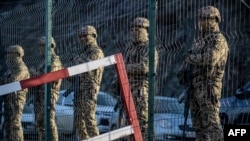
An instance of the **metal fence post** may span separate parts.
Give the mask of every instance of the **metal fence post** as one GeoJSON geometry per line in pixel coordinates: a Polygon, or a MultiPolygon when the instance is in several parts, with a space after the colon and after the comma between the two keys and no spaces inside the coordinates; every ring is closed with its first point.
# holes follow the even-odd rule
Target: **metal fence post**
{"type": "MultiPolygon", "coordinates": [[[[46,3],[46,20],[45,18],[46,26],[45,32],[46,36],[46,42],[45,59],[45,72],[47,73],[51,71],[51,39],[52,29],[51,27],[52,23],[51,16],[52,4],[52,0],[47,0],[46,3]]],[[[50,120],[51,100],[50,102],[51,96],[51,88],[50,83],[46,83],[45,86],[45,140],[48,141],[50,140],[50,120]]]]}
{"type": "Polygon", "coordinates": [[[156,21],[155,18],[156,0],[149,0],[149,19],[150,23],[149,32],[149,74],[148,78],[149,82],[149,87],[148,106],[148,141],[153,141],[154,135],[154,84],[155,73],[154,70],[155,66],[154,62],[155,56],[155,25],[156,21]]]}

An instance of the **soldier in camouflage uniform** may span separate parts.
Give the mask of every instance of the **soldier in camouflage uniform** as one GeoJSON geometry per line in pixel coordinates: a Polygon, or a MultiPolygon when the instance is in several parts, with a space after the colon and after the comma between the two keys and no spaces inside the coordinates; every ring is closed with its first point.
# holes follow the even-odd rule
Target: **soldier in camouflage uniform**
{"type": "MultiPolygon", "coordinates": [[[[4,113],[5,125],[6,139],[9,141],[22,141],[24,140],[22,127],[21,123],[21,119],[25,102],[26,102],[26,97],[28,90],[27,88],[22,90],[18,91],[5,95],[4,96],[4,113]]],[[[18,81],[30,78],[30,75],[28,69],[26,65],[23,61],[24,52],[23,48],[19,45],[14,45],[7,48],[6,62],[7,66],[7,70],[4,74],[4,83],[8,83],[16,81],[18,81]]]]}
{"type": "MultiPolygon", "coordinates": [[[[79,85],[75,93],[74,98],[74,123],[76,127],[76,131],[77,135],[80,140],[87,139],[91,137],[99,135],[99,130],[97,126],[96,119],[95,115],[96,117],[97,96],[99,92],[101,82],[104,69],[105,68],[101,67],[100,68],[86,72],[76,76],[76,80],[79,85]]],[[[74,57],[73,61],[75,65],[92,61],[104,58],[104,54],[102,49],[98,45],[96,40],[97,36],[96,30],[93,26],[87,25],[81,28],[78,32],[79,39],[81,43],[81,48],[78,55],[74,57]]]]}
{"type": "MultiPolygon", "coordinates": [[[[134,102],[141,130],[144,140],[147,140],[148,124],[148,88],[149,58],[149,44],[148,33],[149,23],[148,19],[141,17],[136,17],[131,23],[130,28],[131,38],[131,42],[130,46],[125,49],[124,54],[124,61],[126,66],[126,70],[134,102]]],[[[155,72],[158,65],[158,54],[156,49],[155,52],[155,72]]]]}
{"type": "MultiPolygon", "coordinates": [[[[216,7],[210,6],[206,6],[199,9],[198,14],[198,24],[200,32],[200,36],[194,42],[185,60],[179,75],[180,79],[184,79],[180,77],[185,75],[180,73],[184,72],[189,64],[190,70],[191,80],[190,97],[190,106],[193,125],[196,131],[196,141],[223,141],[223,132],[220,123],[219,113],[221,93],[222,87],[222,81],[227,60],[229,48],[226,40],[224,36],[220,31],[218,24],[221,20],[221,17],[219,11],[216,7]]],[[[188,80],[184,80],[181,82],[187,83],[188,80]]]]}
{"type": "MultiPolygon", "coordinates": [[[[45,85],[40,85],[42,86],[37,86],[38,92],[38,94],[35,94],[35,106],[34,108],[36,120],[36,124],[38,129],[39,141],[43,141],[45,138],[45,119],[44,117],[45,113],[45,109],[44,105],[45,101],[45,85]]],[[[62,80],[60,78],[59,80],[52,82],[51,83],[51,100],[50,119],[50,125],[51,137],[50,141],[58,141],[58,134],[57,127],[55,119],[56,105],[56,103],[59,97],[59,92],[61,85],[62,80]]],[[[54,49],[55,49],[56,45],[55,41],[53,37],[51,37],[51,72],[63,69],[63,66],[60,60],[59,56],[57,56],[54,49]]],[[[44,60],[38,65],[38,66],[36,70],[34,70],[34,69],[30,71],[32,75],[37,76],[35,75],[40,75],[45,73],[45,64],[44,60]]],[[[38,45],[40,53],[43,57],[44,59],[45,54],[45,47],[46,39],[43,35],[43,37],[39,38],[38,45]]]]}

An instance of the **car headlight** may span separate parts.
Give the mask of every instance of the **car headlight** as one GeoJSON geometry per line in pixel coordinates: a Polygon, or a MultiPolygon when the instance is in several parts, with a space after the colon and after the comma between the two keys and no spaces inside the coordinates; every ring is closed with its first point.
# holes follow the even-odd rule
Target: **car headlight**
{"type": "Polygon", "coordinates": [[[157,120],[156,122],[155,120],[155,125],[159,126],[163,128],[172,128],[172,126],[171,122],[170,122],[166,120],[157,120]]]}

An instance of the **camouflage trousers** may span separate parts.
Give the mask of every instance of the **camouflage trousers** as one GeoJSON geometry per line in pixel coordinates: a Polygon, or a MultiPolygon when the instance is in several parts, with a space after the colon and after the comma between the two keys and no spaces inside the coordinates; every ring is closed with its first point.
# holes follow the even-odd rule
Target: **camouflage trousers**
{"type": "MultiPolygon", "coordinates": [[[[39,141],[44,141],[45,139],[45,111],[44,104],[45,98],[44,94],[39,94],[35,95],[35,111],[36,123],[38,131],[39,141]]],[[[56,93],[51,93],[51,103],[50,118],[49,123],[50,121],[50,129],[51,133],[50,137],[50,141],[58,141],[58,134],[57,127],[55,119],[55,110],[56,102],[58,99],[59,95],[56,93]]]]}
{"type": "Polygon", "coordinates": [[[224,140],[222,127],[221,128],[219,113],[220,104],[219,101],[220,93],[220,89],[215,87],[202,86],[196,89],[195,89],[191,92],[190,105],[192,119],[193,127],[195,128],[196,132],[196,141],[222,141],[224,140]]]}
{"type": "Polygon", "coordinates": [[[147,140],[148,128],[148,87],[142,86],[138,86],[136,83],[135,85],[131,84],[131,88],[133,97],[134,103],[136,109],[137,115],[138,121],[139,119],[140,128],[142,133],[143,139],[145,141],[147,140]]]}
{"type": "Polygon", "coordinates": [[[81,140],[86,139],[99,135],[99,130],[97,126],[96,119],[96,111],[97,101],[97,97],[99,90],[100,87],[99,86],[95,86],[90,89],[79,90],[81,91],[77,93],[76,92],[74,99],[74,124],[76,128],[76,132],[79,139],[81,140]]]}
{"type": "Polygon", "coordinates": [[[22,141],[24,140],[22,127],[21,123],[21,119],[25,102],[26,102],[26,92],[19,92],[21,93],[13,94],[9,94],[5,96],[4,97],[4,112],[5,112],[4,116],[5,122],[6,140],[9,141],[22,141]]]}

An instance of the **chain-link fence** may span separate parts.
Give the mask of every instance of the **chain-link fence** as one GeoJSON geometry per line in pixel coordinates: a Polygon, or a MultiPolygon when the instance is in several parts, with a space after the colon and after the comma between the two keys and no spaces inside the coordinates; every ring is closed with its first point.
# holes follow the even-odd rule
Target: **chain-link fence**
{"type": "MultiPolygon", "coordinates": [[[[250,26],[249,8],[250,4],[247,0],[225,0],[221,1],[213,0],[155,0],[155,11],[150,6],[149,0],[125,0],[121,1],[115,0],[52,0],[52,35],[55,41],[52,57],[55,61],[58,55],[64,68],[76,65],[76,58],[84,51],[79,30],[85,25],[92,25],[96,30],[96,41],[99,47],[103,50],[104,56],[107,56],[122,52],[123,54],[133,96],[144,97],[133,100],[138,100],[136,104],[142,109],[140,114],[144,112],[143,101],[147,106],[148,84],[148,67],[147,59],[141,68],[147,72],[140,70],[140,61],[142,53],[147,52],[144,48],[148,48],[148,38],[140,38],[138,42],[133,40],[135,30],[150,34],[149,27],[145,26],[145,32],[143,25],[135,26],[141,29],[134,29],[131,23],[137,17],[144,17],[150,20],[149,13],[155,12],[155,39],[155,48],[158,53],[158,62],[156,61],[157,68],[155,77],[154,98],[154,114],[148,117],[148,113],[144,113],[145,117],[153,120],[153,127],[147,127],[154,130],[154,139],[169,140],[173,139],[182,140],[184,128],[186,132],[188,141],[195,138],[191,115],[187,119],[187,126],[184,125],[184,104],[179,104],[178,99],[181,94],[185,92],[185,85],[180,84],[177,75],[181,66],[193,44],[202,35],[199,29],[199,19],[198,10],[205,6],[211,5],[218,8],[221,18],[218,31],[224,35],[229,47],[229,52],[223,78],[221,97],[221,104],[220,117],[223,124],[249,124],[249,110],[245,110],[249,107],[248,97],[249,93],[249,48],[250,40],[249,36],[250,26]],[[129,65],[134,61],[135,67],[129,72],[129,65]],[[147,40],[147,44],[140,44],[142,40],[147,40]],[[139,49],[132,49],[138,46],[139,49]]],[[[11,82],[15,76],[17,68],[9,66],[8,47],[14,45],[20,45],[24,51],[23,61],[27,65],[31,78],[40,75],[46,65],[44,56],[40,53],[41,45],[40,38],[46,35],[46,1],[37,0],[35,1],[0,1],[1,6],[0,21],[1,25],[0,32],[1,58],[0,62],[1,80],[1,85],[11,82]]],[[[120,118],[126,119],[126,115],[119,113],[122,101],[119,97],[119,88],[114,86],[116,69],[112,66],[105,68],[101,78],[100,91],[97,99],[96,120],[100,135],[120,127],[120,118]]],[[[50,102],[56,102],[55,118],[59,140],[78,140],[76,128],[74,121],[74,94],[82,92],[81,88],[90,86],[80,84],[87,79],[72,77],[72,79],[63,79],[60,87],[58,100],[50,102]],[[67,109],[60,109],[62,106],[67,109]]],[[[38,135],[37,114],[41,109],[35,109],[35,102],[39,93],[43,93],[39,87],[33,87],[28,89],[21,122],[25,140],[39,140],[38,135]]],[[[4,122],[8,116],[2,110],[1,135],[6,135],[4,122]]],[[[211,45],[215,43],[206,38],[200,46],[207,44],[211,45]]],[[[2,99],[6,102],[15,103],[4,95],[2,99]]],[[[86,55],[92,54],[89,51],[86,55]]],[[[200,54],[205,53],[200,50],[200,54]]],[[[55,83],[51,83],[54,88],[55,83]]]]}

